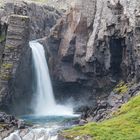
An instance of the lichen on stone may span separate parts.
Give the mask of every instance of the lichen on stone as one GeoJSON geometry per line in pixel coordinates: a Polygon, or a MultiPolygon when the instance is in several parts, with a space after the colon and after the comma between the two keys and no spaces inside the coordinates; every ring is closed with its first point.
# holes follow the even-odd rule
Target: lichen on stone
{"type": "Polygon", "coordinates": [[[15,48],[15,47],[10,45],[6,45],[5,48],[7,49],[14,50],[15,48]]]}
{"type": "Polygon", "coordinates": [[[7,70],[11,69],[13,66],[13,64],[9,63],[6,63],[2,64],[2,67],[7,70]]]}
{"type": "Polygon", "coordinates": [[[128,90],[128,85],[123,81],[119,82],[119,84],[114,88],[114,92],[118,94],[123,94],[127,92],[128,90]]]}
{"type": "Polygon", "coordinates": [[[0,43],[4,42],[6,40],[6,36],[4,35],[0,35],[0,43]]]}
{"type": "Polygon", "coordinates": [[[0,79],[3,80],[7,81],[10,80],[11,76],[8,74],[4,73],[0,73],[0,79]]]}

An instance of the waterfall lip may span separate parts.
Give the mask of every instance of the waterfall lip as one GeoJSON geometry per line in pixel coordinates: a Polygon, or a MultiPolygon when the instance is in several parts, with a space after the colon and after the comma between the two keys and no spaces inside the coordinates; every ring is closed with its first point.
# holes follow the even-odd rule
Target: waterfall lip
{"type": "Polygon", "coordinates": [[[38,40],[31,40],[33,41],[29,41],[29,47],[31,43],[39,43],[38,40]]]}

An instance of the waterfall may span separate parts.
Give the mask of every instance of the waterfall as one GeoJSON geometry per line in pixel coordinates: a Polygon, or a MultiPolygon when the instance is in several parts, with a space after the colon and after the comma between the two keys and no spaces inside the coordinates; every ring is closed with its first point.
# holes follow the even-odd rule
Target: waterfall
{"type": "Polygon", "coordinates": [[[52,87],[50,78],[49,71],[45,55],[44,47],[39,43],[36,41],[33,41],[29,42],[30,47],[32,51],[32,59],[34,67],[35,79],[36,86],[35,89],[35,100],[34,111],[36,115],[46,116],[51,115],[55,115],[59,116],[66,115],[73,115],[73,108],[71,107],[56,104],[56,102],[54,96],[52,87]]]}

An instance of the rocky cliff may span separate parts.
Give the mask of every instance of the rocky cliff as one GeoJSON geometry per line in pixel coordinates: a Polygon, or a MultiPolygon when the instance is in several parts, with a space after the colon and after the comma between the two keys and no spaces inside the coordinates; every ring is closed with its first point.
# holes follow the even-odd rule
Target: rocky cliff
{"type": "MultiPolygon", "coordinates": [[[[136,0],[110,0],[106,1],[102,0],[76,0],[71,2],[71,7],[61,18],[61,13],[54,9],[45,5],[40,5],[28,2],[12,3],[7,3],[1,13],[1,24],[0,28],[1,34],[1,57],[4,57],[6,49],[5,40],[8,41],[8,33],[7,28],[10,29],[10,24],[7,24],[6,19],[12,14],[21,15],[30,19],[29,25],[23,25],[28,27],[29,34],[28,34],[27,40],[37,39],[42,43],[46,49],[46,53],[54,88],[55,95],[60,100],[64,97],[74,97],[77,104],[81,102],[85,104],[87,100],[87,104],[96,105],[96,98],[103,97],[107,97],[114,86],[121,80],[125,82],[139,82],[139,50],[140,40],[139,36],[140,32],[140,14],[139,12],[140,2],[136,0]],[[45,37],[42,39],[39,38],[45,37]]],[[[24,78],[30,83],[31,83],[31,68],[27,69],[23,72],[23,68],[27,68],[30,64],[30,52],[25,45],[21,45],[24,49],[20,54],[22,58],[15,63],[18,65],[20,70],[14,68],[14,73],[10,74],[13,76],[17,74],[18,76],[22,73],[26,73],[24,77],[28,74],[28,78],[24,78]],[[22,59],[21,66],[18,62],[22,59]],[[26,53],[27,57],[21,54],[26,53]]],[[[6,92],[13,95],[15,92],[17,98],[17,92],[20,100],[21,94],[24,98],[32,91],[27,85],[22,83],[23,84],[14,85],[14,90],[6,92]],[[21,86],[28,90],[13,92],[17,89],[22,89],[21,86]]],[[[18,80],[14,80],[18,83],[22,78],[18,80]]],[[[1,71],[3,71],[3,65],[2,65],[1,71]]],[[[14,59],[9,56],[10,60],[14,59]]],[[[29,102],[31,97],[28,96],[29,102]]],[[[10,82],[9,78],[6,82],[10,82]]],[[[11,51],[8,52],[12,55],[11,51]]]]}
{"type": "Polygon", "coordinates": [[[73,2],[70,11],[62,18],[56,24],[51,31],[50,35],[48,36],[44,42],[44,46],[45,44],[50,57],[48,59],[53,80],[54,86],[57,90],[58,96],[62,94],[71,96],[72,95],[78,99],[82,97],[87,99],[89,105],[89,100],[93,96],[92,103],[97,93],[99,97],[103,95],[105,96],[111,91],[113,86],[117,84],[121,80],[128,82],[132,81],[139,82],[139,52],[138,54],[139,38],[138,36],[139,32],[139,7],[140,3],[137,1],[127,1],[123,0],[117,1],[110,0],[110,1],[97,0],[77,1],[79,0],[73,2]]]}
{"type": "Polygon", "coordinates": [[[6,2],[2,5],[0,15],[0,56],[1,60],[0,77],[0,102],[1,110],[3,110],[14,113],[15,112],[21,113],[30,111],[30,107],[32,96],[32,73],[31,54],[30,49],[28,44],[30,40],[41,38],[48,35],[50,32],[50,28],[55,24],[57,19],[61,17],[61,13],[55,9],[46,5],[36,4],[31,2],[19,1],[14,2],[6,2]]]}

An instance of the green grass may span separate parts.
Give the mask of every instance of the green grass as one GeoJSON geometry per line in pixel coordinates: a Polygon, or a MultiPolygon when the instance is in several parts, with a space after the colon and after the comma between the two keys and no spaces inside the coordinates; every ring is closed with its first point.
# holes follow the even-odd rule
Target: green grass
{"type": "Polygon", "coordinates": [[[4,42],[6,38],[6,36],[4,35],[0,35],[0,43],[4,42]]]}
{"type": "Polygon", "coordinates": [[[122,81],[114,88],[114,92],[120,94],[122,94],[127,93],[128,89],[128,85],[124,82],[122,81]]]}
{"type": "MultiPolygon", "coordinates": [[[[63,136],[68,139],[73,140],[78,136],[92,136],[90,137],[94,140],[140,140],[140,95],[136,96],[138,97],[135,97],[121,107],[122,108],[117,111],[119,112],[114,113],[114,117],[111,119],[98,123],[90,123],[84,126],[79,126],[74,128],[70,130],[66,130],[63,132],[62,133],[63,136]]],[[[82,139],[83,138],[79,139],[82,140],[82,139]]]]}

